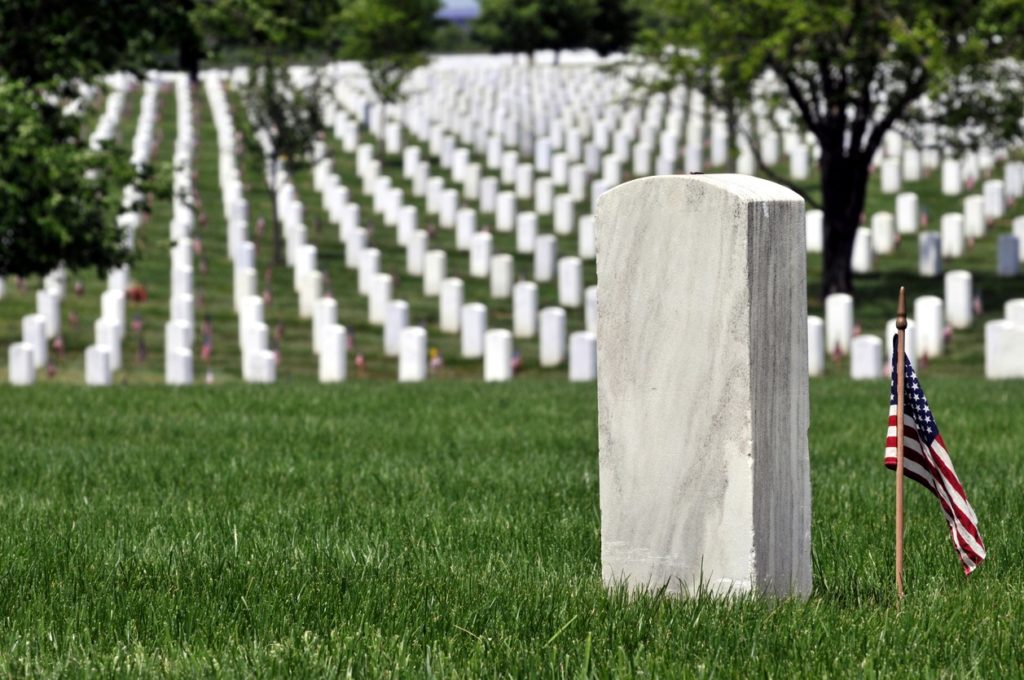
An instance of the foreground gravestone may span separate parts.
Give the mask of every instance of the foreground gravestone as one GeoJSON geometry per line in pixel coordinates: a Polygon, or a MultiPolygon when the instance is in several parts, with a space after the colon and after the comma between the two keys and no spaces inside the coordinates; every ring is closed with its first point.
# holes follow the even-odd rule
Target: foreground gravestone
{"type": "Polygon", "coordinates": [[[739,174],[643,178],[612,189],[601,198],[598,211],[598,385],[603,578],[607,586],[626,584],[629,589],[694,594],[702,587],[719,594],[748,592],[807,595],[811,589],[806,270],[803,202],[795,193],[776,184],[739,174]]]}

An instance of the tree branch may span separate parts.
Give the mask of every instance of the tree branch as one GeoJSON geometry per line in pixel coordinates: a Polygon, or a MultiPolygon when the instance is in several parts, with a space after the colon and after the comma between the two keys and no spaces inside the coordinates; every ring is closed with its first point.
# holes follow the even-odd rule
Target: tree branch
{"type": "Polygon", "coordinates": [[[741,129],[740,132],[745,137],[757,163],[760,171],[770,179],[789,188],[799,195],[809,204],[814,208],[821,209],[822,205],[808,194],[800,187],[792,183],[789,179],[782,176],[777,173],[764,163],[758,147],[750,132],[746,129],[741,129]]]}

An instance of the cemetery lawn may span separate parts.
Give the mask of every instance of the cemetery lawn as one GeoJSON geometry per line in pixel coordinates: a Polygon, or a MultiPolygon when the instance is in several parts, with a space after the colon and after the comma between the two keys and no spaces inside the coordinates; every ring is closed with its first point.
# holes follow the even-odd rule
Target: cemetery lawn
{"type": "Polygon", "coordinates": [[[295,675],[301,677],[735,676],[818,677],[827,675],[1004,676],[1024,673],[1024,534],[1019,527],[1024,505],[1020,425],[1024,384],[924,376],[929,398],[977,514],[991,556],[970,579],[961,573],[936,501],[913,483],[907,490],[907,598],[900,607],[893,594],[892,519],[893,475],[881,466],[889,386],[835,378],[811,382],[814,592],[809,601],[631,598],[601,586],[595,387],[550,381],[490,385],[452,382],[416,385],[353,383],[334,389],[292,384],[263,388],[239,385],[174,390],[143,386],[94,390],[52,384],[28,389],[0,388],[0,505],[0,675],[295,675]]]}

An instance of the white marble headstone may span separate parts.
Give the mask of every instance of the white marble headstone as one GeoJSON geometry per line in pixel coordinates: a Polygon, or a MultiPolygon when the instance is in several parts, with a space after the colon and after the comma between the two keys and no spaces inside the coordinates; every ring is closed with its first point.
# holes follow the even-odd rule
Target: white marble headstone
{"type": "Polygon", "coordinates": [[[716,594],[756,592],[807,595],[811,590],[806,269],[804,203],[794,192],[765,180],[739,175],[649,177],[615,187],[600,199],[598,214],[598,278],[602,296],[598,314],[598,385],[603,577],[608,586],[626,582],[630,589],[694,594],[702,583],[716,594]]]}

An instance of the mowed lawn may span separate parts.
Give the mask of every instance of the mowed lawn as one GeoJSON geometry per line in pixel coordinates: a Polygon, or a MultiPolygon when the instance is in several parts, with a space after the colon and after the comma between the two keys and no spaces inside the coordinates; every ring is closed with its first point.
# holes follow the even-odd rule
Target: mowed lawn
{"type": "Polygon", "coordinates": [[[893,592],[893,474],[881,466],[889,387],[883,382],[855,383],[839,378],[813,382],[811,443],[814,522],[814,595],[807,601],[631,598],[601,587],[595,387],[544,381],[495,385],[450,382],[418,385],[350,384],[335,389],[296,385],[169,389],[143,386],[97,390],[56,385],[25,389],[0,388],[0,675],[285,675],[308,677],[754,676],[803,677],[867,675],[999,677],[1024,673],[1023,435],[1024,385],[934,377],[924,385],[979,519],[991,556],[970,579],[959,568],[935,499],[912,483],[907,494],[907,599],[899,606],[893,592]]]}

